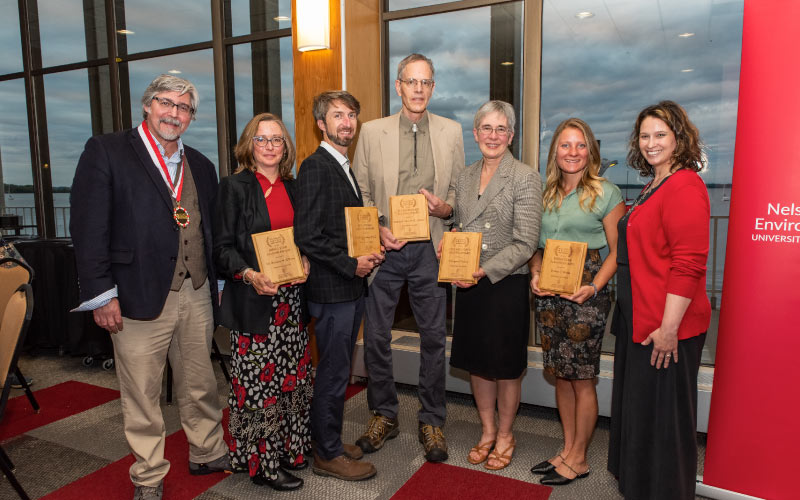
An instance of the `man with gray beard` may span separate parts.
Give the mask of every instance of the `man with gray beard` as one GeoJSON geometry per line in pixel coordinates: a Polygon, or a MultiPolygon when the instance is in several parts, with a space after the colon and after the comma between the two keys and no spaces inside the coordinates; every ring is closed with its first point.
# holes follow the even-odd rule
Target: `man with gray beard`
{"type": "Polygon", "coordinates": [[[206,474],[228,470],[230,465],[221,422],[222,414],[210,354],[218,285],[212,263],[211,221],[218,183],[214,165],[199,152],[183,144],[180,138],[196,115],[199,93],[191,82],[171,75],[161,75],[151,82],[141,99],[144,120],[137,128],[90,138],[78,163],[70,195],[71,211],[70,231],[75,249],[82,304],[75,310],[92,311],[97,324],[111,333],[120,388],[125,436],[136,460],[128,472],[135,487],[134,500],[162,499],[163,481],[171,465],[164,457],[165,425],[159,404],[164,367],[168,356],[173,372],[182,425],[189,443],[189,473],[206,474]]]}

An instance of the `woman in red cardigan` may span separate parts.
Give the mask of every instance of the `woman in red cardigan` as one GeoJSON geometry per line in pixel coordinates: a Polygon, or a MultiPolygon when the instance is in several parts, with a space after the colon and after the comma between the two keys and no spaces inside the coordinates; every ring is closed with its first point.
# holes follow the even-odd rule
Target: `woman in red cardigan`
{"type": "Polygon", "coordinates": [[[608,470],[618,478],[620,491],[626,498],[647,499],[694,499],[697,456],[696,434],[697,377],[703,347],[710,318],[710,306],[706,293],[706,263],[708,254],[710,206],[706,187],[697,172],[703,169],[705,161],[697,129],[689,119],[684,109],[672,101],[664,101],[643,110],[638,116],[629,143],[628,164],[653,180],[647,184],[618,225],[618,297],[612,332],[616,335],[611,431],[608,470]]]}

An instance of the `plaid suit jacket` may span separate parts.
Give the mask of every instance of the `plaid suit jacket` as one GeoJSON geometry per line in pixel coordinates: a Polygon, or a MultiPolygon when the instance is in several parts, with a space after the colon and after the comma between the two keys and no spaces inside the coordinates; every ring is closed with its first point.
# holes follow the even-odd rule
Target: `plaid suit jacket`
{"type": "Polygon", "coordinates": [[[294,188],[295,210],[294,222],[295,242],[302,252],[310,261],[310,273],[306,283],[306,298],[310,301],[320,303],[335,303],[355,300],[364,293],[367,279],[356,276],[357,260],[348,255],[344,207],[361,207],[363,203],[357,181],[355,191],[341,166],[331,154],[320,146],[316,151],[302,162],[294,188]]]}

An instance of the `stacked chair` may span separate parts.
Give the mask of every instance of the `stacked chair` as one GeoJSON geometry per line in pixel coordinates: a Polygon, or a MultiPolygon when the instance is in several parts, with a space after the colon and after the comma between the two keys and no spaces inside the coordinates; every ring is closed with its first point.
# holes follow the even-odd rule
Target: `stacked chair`
{"type": "MultiPolygon", "coordinates": [[[[34,275],[33,271],[28,264],[21,260],[11,257],[0,258],[0,319],[4,318],[4,311],[8,302],[11,297],[17,290],[20,285],[25,284],[30,284],[34,275]]],[[[25,392],[28,399],[35,412],[39,413],[40,407],[16,362],[11,365],[9,373],[14,373],[25,392]]],[[[0,381],[5,385],[8,376],[4,376],[0,381]]]]}
{"type": "MultiPolygon", "coordinates": [[[[33,305],[33,298],[31,286],[27,283],[22,283],[3,304],[3,313],[0,325],[0,380],[6,381],[9,374],[16,365],[21,346],[32,315],[33,305]]],[[[0,445],[0,469],[21,499],[28,500],[29,497],[14,475],[15,466],[0,445]]],[[[10,391],[9,383],[4,383],[0,400],[0,421],[5,410],[10,391]]],[[[20,378],[24,385],[24,380],[17,371],[20,378]]]]}

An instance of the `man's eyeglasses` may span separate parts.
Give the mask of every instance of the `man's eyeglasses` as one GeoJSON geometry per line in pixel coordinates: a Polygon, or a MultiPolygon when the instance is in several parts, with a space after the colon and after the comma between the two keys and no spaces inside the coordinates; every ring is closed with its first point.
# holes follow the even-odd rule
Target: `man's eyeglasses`
{"type": "Polygon", "coordinates": [[[170,110],[174,107],[178,108],[179,112],[189,115],[194,114],[195,110],[190,106],[183,103],[177,104],[168,98],[156,97],[151,98],[158,102],[162,107],[166,107],[170,110]]]}
{"type": "Polygon", "coordinates": [[[410,78],[405,80],[397,79],[408,87],[412,88],[416,88],[417,84],[421,84],[424,88],[429,89],[433,87],[435,83],[433,79],[425,79],[419,80],[414,78],[410,78]]]}
{"type": "Polygon", "coordinates": [[[489,125],[483,125],[478,129],[481,134],[485,136],[489,136],[494,132],[499,136],[506,136],[510,133],[510,129],[504,126],[493,127],[489,125]]]}
{"type": "Polygon", "coordinates": [[[267,136],[254,136],[252,139],[255,145],[261,148],[265,148],[268,143],[277,148],[284,144],[284,138],[281,136],[265,137],[267,136]]]}

